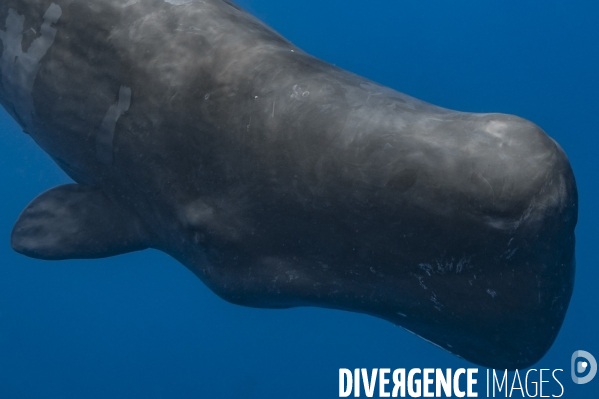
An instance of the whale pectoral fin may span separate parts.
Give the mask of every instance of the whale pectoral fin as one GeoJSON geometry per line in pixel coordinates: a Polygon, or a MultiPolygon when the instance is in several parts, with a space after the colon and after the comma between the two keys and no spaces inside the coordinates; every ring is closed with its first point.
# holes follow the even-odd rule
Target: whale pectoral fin
{"type": "Polygon", "coordinates": [[[148,236],[137,217],[113,204],[101,191],[96,188],[74,184],[69,184],[50,189],[36,198],[27,206],[18,219],[13,229],[11,237],[11,245],[14,250],[24,255],[35,258],[49,260],[102,258],[148,248],[148,236]]]}

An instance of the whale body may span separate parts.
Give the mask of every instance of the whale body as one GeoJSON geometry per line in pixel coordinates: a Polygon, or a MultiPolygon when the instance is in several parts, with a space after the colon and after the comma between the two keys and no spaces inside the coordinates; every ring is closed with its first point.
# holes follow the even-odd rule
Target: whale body
{"type": "Polygon", "coordinates": [[[228,0],[3,0],[0,6],[0,103],[35,141],[76,183],[53,188],[34,199],[17,220],[10,239],[13,249],[27,256],[50,260],[107,257],[151,247],[164,251],[182,263],[223,299],[240,305],[268,308],[315,306],[364,313],[390,321],[467,360],[491,368],[524,368],[537,362],[552,345],[564,319],[574,284],[574,230],[577,218],[577,192],[572,169],[563,150],[535,124],[513,115],[459,112],[437,107],[382,86],[310,56],[228,0]]]}

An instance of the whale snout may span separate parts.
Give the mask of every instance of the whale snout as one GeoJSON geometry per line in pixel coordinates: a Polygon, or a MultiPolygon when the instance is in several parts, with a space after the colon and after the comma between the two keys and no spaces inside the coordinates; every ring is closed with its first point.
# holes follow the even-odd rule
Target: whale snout
{"type": "Polygon", "coordinates": [[[539,126],[525,119],[510,115],[500,114],[474,115],[476,126],[471,132],[471,136],[464,148],[466,154],[467,182],[465,192],[475,203],[478,215],[487,219],[489,224],[499,227],[513,228],[523,218],[541,218],[549,211],[567,206],[576,196],[570,164],[563,150],[539,126]]]}
{"type": "MultiPolygon", "coordinates": [[[[473,180],[478,188],[487,187],[487,194],[479,215],[484,223],[501,238],[495,244],[486,246],[497,250],[497,260],[489,263],[488,273],[499,288],[511,297],[509,311],[497,311],[497,324],[489,356],[504,368],[527,367],[539,360],[550,348],[564,319],[572,291],[575,266],[574,255],[574,230],[577,218],[577,192],[574,176],[568,159],[561,147],[534,123],[512,115],[493,114],[482,117],[479,133],[489,146],[477,162],[477,174],[473,180]],[[518,348],[511,348],[511,341],[518,342],[518,348]],[[514,277],[506,277],[504,273],[512,273],[514,277]]],[[[481,354],[485,349],[478,348],[476,352],[481,354]]],[[[489,306],[496,299],[489,298],[489,306]]]]}

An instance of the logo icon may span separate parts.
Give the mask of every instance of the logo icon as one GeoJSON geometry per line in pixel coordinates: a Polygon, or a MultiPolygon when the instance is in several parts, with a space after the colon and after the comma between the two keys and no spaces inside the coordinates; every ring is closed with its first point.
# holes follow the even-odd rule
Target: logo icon
{"type": "Polygon", "coordinates": [[[597,363],[594,357],[588,352],[582,350],[578,350],[573,353],[571,360],[571,372],[572,380],[577,384],[585,384],[591,381],[595,376],[597,372],[597,363]],[[587,375],[583,377],[578,377],[577,374],[582,374],[588,371],[589,370],[587,375]]]}

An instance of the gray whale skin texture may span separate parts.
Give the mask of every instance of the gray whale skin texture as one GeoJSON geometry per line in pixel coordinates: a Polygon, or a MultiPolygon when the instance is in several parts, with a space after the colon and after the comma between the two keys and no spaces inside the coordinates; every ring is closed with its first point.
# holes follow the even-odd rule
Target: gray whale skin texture
{"type": "Polygon", "coordinates": [[[381,86],[310,56],[228,0],[3,0],[0,5],[0,102],[28,134],[76,183],[48,190],[30,203],[16,222],[11,239],[13,249],[27,256],[50,260],[105,257],[148,248],[163,250],[186,266],[220,297],[235,304],[266,308],[315,306],[364,313],[392,322],[462,358],[491,368],[524,368],[537,362],[552,345],[564,319],[574,284],[574,230],[577,219],[577,193],[572,169],[562,149],[536,125],[513,115],[458,112],[438,107],[381,86]]]}

